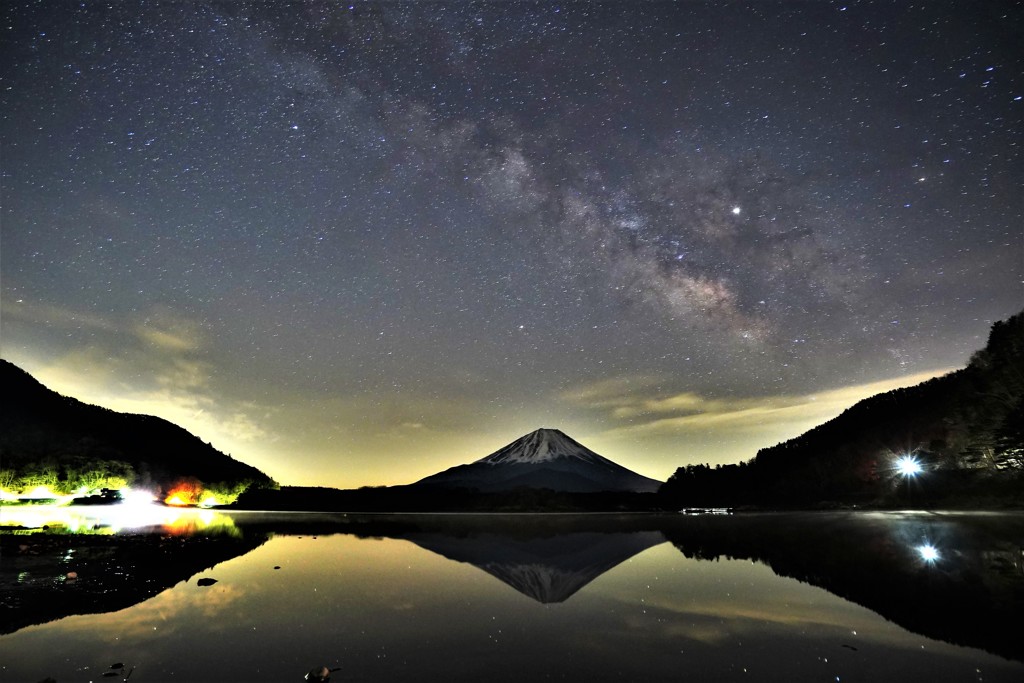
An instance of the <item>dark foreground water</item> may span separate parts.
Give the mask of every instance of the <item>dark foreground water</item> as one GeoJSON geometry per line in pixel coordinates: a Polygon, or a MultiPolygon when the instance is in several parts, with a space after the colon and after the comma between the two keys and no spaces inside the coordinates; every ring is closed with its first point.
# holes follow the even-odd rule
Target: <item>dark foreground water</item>
{"type": "Polygon", "coordinates": [[[1024,655],[1020,625],[1024,610],[1024,516],[908,513],[840,513],[709,516],[373,516],[245,513],[180,515],[175,520],[37,517],[26,522],[8,508],[0,510],[3,550],[0,578],[0,680],[22,683],[95,681],[296,682],[315,664],[339,669],[333,681],[910,681],[1023,681],[1024,655]],[[12,529],[46,523],[50,532],[78,529],[89,534],[14,535],[12,529]]]}

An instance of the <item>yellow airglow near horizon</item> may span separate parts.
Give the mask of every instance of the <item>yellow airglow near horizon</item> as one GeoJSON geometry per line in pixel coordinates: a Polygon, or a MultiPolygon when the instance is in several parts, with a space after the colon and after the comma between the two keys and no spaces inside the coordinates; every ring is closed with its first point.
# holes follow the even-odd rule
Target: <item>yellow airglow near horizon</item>
{"type": "Polygon", "coordinates": [[[599,382],[549,397],[549,402],[565,408],[566,420],[541,413],[523,414],[477,429],[464,427],[473,424],[471,406],[454,401],[431,401],[417,396],[395,396],[393,412],[377,411],[352,399],[295,397],[277,397],[272,406],[252,400],[244,404],[222,398],[193,375],[202,373],[202,367],[180,367],[181,383],[165,380],[154,389],[137,389],[129,381],[77,356],[61,362],[42,364],[19,358],[13,361],[56,392],[120,412],[155,415],[175,423],[238,460],[257,467],[282,484],[350,488],[406,484],[451,467],[480,459],[539,426],[557,428],[596,452],[646,476],[665,481],[677,468],[689,464],[730,464],[752,459],[758,450],[792,438],[836,416],[859,401],[876,394],[920,383],[952,371],[953,367],[799,395],[716,398],[689,392],[665,394],[649,390],[643,382],[599,382]],[[411,405],[422,418],[414,422],[406,418],[411,405]],[[356,427],[339,428],[341,421],[356,427]]]}

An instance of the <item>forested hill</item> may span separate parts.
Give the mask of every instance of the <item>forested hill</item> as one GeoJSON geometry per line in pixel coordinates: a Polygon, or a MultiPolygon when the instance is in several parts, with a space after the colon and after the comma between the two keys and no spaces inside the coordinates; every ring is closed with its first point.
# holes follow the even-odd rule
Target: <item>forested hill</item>
{"type": "Polygon", "coordinates": [[[1019,501],[1024,485],[1024,312],[993,325],[986,347],[974,354],[966,368],[921,384],[867,398],[831,420],[794,439],[760,450],[751,462],[711,469],[701,465],[678,469],[661,491],[683,505],[806,505],[826,502],[879,504],[928,503],[978,504],[1019,501]],[[908,478],[897,471],[896,460],[902,456],[910,456],[923,468],[920,474],[908,478]]]}
{"type": "Polygon", "coordinates": [[[166,491],[182,483],[202,484],[219,492],[238,491],[249,485],[266,486],[274,484],[268,476],[256,468],[231,458],[182,428],[158,417],[120,413],[63,396],[45,387],[26,372],[8,361],[0,360],[0,383],[4,388],[0,403],[0,487],[17,493],[42,484],[59,493],[70,493],[83,486],[95,489],[137,484],[166,491]]]}

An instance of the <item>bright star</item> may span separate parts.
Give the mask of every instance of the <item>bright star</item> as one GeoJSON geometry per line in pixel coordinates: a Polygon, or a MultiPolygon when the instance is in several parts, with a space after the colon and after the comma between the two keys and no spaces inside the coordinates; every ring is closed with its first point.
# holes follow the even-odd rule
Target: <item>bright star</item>
{"type": "Polygon", "coordinates": [[[735,215],[739,215],[741,212],[741,208],[737,206],[732,208],[731,212],[735,215]]]}

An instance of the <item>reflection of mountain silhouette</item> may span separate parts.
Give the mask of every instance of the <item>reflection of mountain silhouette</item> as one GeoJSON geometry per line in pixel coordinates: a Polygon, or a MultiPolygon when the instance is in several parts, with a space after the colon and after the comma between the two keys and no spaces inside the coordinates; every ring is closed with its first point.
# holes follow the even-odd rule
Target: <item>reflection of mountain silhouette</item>
{"type": "Polygon", "coordinates": [[[30,535],[0,535],[0,551],[4,560],[0,564],[0,634],[10,633],[31,625],[44,623],[72,615],[112,612],[140,603],[210,567],[248,552],[265,542],[267,536],[243,538],[231,536],[83,535],[34,534],[30,535]],[[66,579],[69,571],[78,576],[72,580],[66,579]]]}
{"type": "Polygon", "coordinates": [[[394,514],[341,514],[293,515],[268,513],[253,519],[239,518],[238,525],[247,532],[302,534],[350,533],[359,537],[405,539],[452,560],[469,563],[496,577],[522,593],[542,603],[563,602],[603,573],[647,548],[665,542],[665,537],[658,529],[663,518],[656,515],[615,514],[585,515],[561,514],[394,514]]]}
{"type": "Polygon", "coordinates": [[[529,597],[542,603],[556,603],[564,601],[606,571],[644,550],[665,541],[665,537],[658,531],[642,531],[629,533],[574,532],[563,535],[533,538],[522,538],[486,533],[478,535],[457,537],[436,533],[416,533],[403,536],[420,546],[450,559],[471,564],[487,572],[529,597]]]}
{"type": "Polygon", "coordinates": [[[747,558],[764,562],[778,574],[818,586],[871,610],[909,630],[932,638],[985,650],[1012,659],[1024,661],[1024,645],[1017,628],[1024,611],[1024,515],[849,514],[775,514],[679,519],[664,534],[685,555],[705,560],[720,557],[747,558]],[[934,563],[924,560],[919,549],[929,543],[940,554],[934,563]]]}

